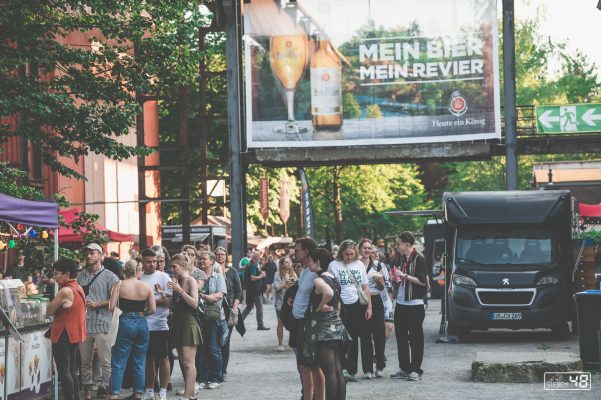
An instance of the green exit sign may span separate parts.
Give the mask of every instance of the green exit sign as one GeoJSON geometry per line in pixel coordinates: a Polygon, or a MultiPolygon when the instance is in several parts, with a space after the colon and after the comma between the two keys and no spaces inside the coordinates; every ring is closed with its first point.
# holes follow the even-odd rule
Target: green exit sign
{"type": "Polygon", "coordinates": [[[601,104],[574,104],[570,105],[552,105],[536,106],[537,129],[539,133],[551,134],[558,133],[574,133],[601,132],[601,104]]]}

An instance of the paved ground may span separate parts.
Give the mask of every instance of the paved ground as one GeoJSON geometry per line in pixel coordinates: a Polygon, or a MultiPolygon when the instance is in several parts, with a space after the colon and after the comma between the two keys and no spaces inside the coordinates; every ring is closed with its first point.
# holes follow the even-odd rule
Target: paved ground
{"type": "MultiPolygon", "coordinates": [[[[357,383],[348,383],[347,390],[347,399],[497,399],[601,399],[601,374],[593,375],[593,389],[587,392],[545,391],[542,384],[493,384],[472,382],[470,373],[471,363],[478,351],[495,351],[529,353],[534,354],[545,351],[578,353],[578,339],[574,337],[561,341],[553,340],[547,331],[483,332],[470,335],[463,344],[435,344],[440,318],[439,300],[432,300],[424,324],[426,339],[423,380],[418,382],[397,381],[386,378],[369,381],[361,380],[357,383]]],[[[253,313],[247,319],[248,334],[243,338],[234,333],[228,379],[222,388],[214,390],[203,390],[198,399],[251,399],[255,400],[272,399],[300,399],[300,385],[292,350],[288,348],[283,353],[276,351],[275,314],[272,305],[265,305],[265,323],[273,329],[269,331],[257,331],[253,313]]],[[[385,371],[387,376],[397,370],[395,337],[388,342],[386,353],[390,364],[385,371]]],[[[182,376],[177,367],[174,371],[173,382],[175,389],[183,386],[182,376]]],[[[175,393],[169,392],[170,398],[175,398],[175,393]]]]}

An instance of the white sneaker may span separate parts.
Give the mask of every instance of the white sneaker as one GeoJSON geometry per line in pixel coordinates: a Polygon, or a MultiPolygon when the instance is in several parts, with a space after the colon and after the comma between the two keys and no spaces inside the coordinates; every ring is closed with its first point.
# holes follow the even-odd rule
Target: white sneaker
{"type": "Polygon", "coordinates": [[[221,385],[222,387],[222,383],[212,382],[208,384],[208,389],[216,389],[220,387],[221,385]]]}
{"type": "Polygon", "coordinates": [[[383,371],[383,370],[376,369],[375,373],[375,377],[378,378],[382,378],[384,376],[383,371]]]}
{"type": "Polygon", "coordinates": [[[151,392],[145,391],[142,399],[145,400],[155,400],[155,397],[154,392],[151,392]]]}
{"type": "Polygon", "coordinates": [[[285,349],[283,345],[279,345],[277,349],[278,351],[283,352],[285,351],[285,349]]]}
{"type": "Polygon", "coordinates": [[[405,379],[407,378],[409,374],[401,369],[395,373],[390,375],[390,378],[393,379],[405,379]]]}
{"type": "Polygon", "coordinates": [[[167,396],[165,392],[165,394],[161,396],[161,394],[159,393],[155,395],[156,400],[167,400],[167,396]]]}
{"type": "Polygon", "coordinates": [[[415,372],[410,372],[407,378],[408,381],[417,381],[422,379],[422,377],[419,373],[415,372]]]}
{"type": "Polygon", "coordinates": [[[198,381],[195,385],[195,394],[198,394],[200,390],[207,389],[208,387],[209,386],[205,383],[198,383],[198,381]]]}
{"type": "Polygon", "coordinates": [[[369,372],[365,372],[367,373],[364,373],[363,378],[366,379],[370,380],[373,379],[373,373],[369,372]]]}
{"type": "Polygon", "coordinates": [[[177,389],[175,393],[178,396],[183,396],[183,395],[185,391],[185,389],[177,389]]]}

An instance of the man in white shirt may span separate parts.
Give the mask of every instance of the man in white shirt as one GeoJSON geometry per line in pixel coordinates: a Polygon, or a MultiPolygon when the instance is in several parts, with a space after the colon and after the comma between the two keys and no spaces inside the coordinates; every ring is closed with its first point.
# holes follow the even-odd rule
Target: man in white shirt
{"type": "Polygon", "coordinates": [[[146,377],[145,375],[146,390],[144,396],[144,400],[154,400],[154,392],[155,372],[158,366],[160,390],[158,400],[166,400],[167,396],[166,391],[170,376],[170,365],[168,357],[169,347],[168,343],[169,331],[167,320],[171,303],[171,295],[172,291],[168,289],[167,284],[170,280],[169,275],[164,272],[156,270],[157,264],[157,256],[155,251],[151,249],[146,249],[142,251],[143,273],[139,280],[151,287],[154,292],[156,301],[156,312],[147,318],[150,334],[150,340],[146,358],[146,377]]]}

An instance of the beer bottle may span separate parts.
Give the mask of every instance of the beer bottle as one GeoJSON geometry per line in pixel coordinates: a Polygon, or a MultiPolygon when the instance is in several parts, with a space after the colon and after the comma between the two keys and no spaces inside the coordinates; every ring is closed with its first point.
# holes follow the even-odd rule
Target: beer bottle
{"type": "Polygon", "coordinates": [[[342,112],[341,64],[339,56],[335,52],[329,39],[324,34],[319,34],[316,43],[314,52],[311,58],[310,76],[311,88],[311,103],[312,121],[313,125],[316,130],[340,130],[343,121],[342,112]]]}

